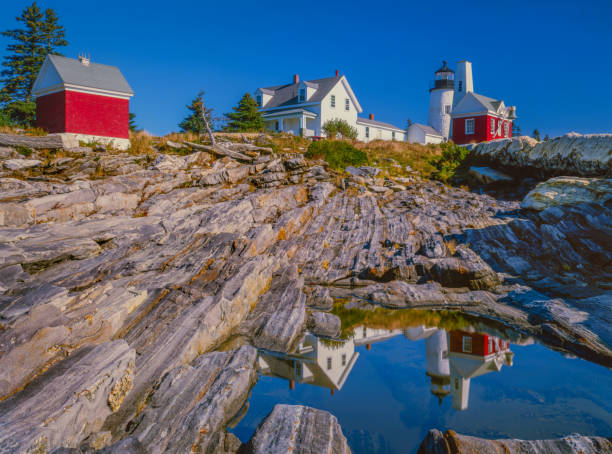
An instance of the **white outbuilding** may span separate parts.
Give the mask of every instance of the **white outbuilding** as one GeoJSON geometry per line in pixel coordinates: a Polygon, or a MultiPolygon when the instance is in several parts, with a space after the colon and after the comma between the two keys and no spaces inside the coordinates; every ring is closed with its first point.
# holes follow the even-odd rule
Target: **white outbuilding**
{"type": "Polygon", "coordinates": [[[409,127],[407,131],[407,142],[411,143],[430,144],[438,144],[443,142],[447,139],[432,127],[425,125],[417,123],[412,123],[409,127]]]}

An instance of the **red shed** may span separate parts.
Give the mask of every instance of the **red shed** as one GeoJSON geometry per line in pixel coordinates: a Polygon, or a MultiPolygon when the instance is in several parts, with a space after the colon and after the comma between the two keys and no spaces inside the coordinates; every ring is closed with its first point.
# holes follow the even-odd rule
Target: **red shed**
{"type": "Polygon", "coordinates": [[[51,133],[69,133],[79,140],[87,142],[100,142],[124,149],[129,147],[129,98],[133,95],[133,91],[117,67],[90,62],[89,58],[81,57],[77,60],[56,55],[48,55],[45,60],[34,84],[32,93],[36,98],[36,125],[51,133]]]}
{"type": "Polygon", "coordinates": [[[452,141],[460,145],[510,137],[512,136],[512,124],[516,116],[514,106],[506,107],[503,101],[491,98],[472,92],[466,92],[453,108],[451,114],[452,141]]]}

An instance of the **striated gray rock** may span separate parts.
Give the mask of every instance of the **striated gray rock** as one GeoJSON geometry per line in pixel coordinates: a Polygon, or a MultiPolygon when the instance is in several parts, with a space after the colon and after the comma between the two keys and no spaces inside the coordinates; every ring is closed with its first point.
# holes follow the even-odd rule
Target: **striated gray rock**
{"type": "Polygon", "coordinates": [[[476,452],[483,454],[496,454],[501,453],[514,454],[599,454],[612,453],[612,442],[608,439],[601,437],[587,437],[575,434],[552,440],[525,440],[509,439],[491,440],[458,434],[451,430],[444,433],[432,428],[419,448],[418,454],[470,454],[476,452]]]}
{"type": "Polygon", "coordinates": [[[300,454],[313,453],[350,454],[350,449],[335,416],[327,412],[299,405],[284,405],[278,404],[258,427],[255,433],[241,452],[245,454],[300,454]]]}
{"type": "Polygon", "coordinates": [[[130,421],[127,426],[128,433],[136,437],[149,453],[182,453],[198,450],[197,452],[217,452],[215,447],[216,435],[242,406],[256,378],[255,363],[257,352],[253,347],[244,346],[233,352],[213,352],[199,356],[192,364],[179,366],[167,373],[156,388],[148,395],[145,408],[130,421]]]}
{"type": "Polygon", "coordinates": [[[542,210],[551,207],[561,205],[573,205],[581,203],[600,203],[604,204],[612,200],[612,179],[594,178],[556,177],[540,183],[526,195],[521,204],[521,208],[525,209],[542,210]]]}
{"type": "MultiPolygon", "coordinates": [[[[83,148],[64,150],[65,157],[44,157],[48,165],[34,167],[12,179],[6,170],[0,178],[0,396],[7,398],[1,405],[12,405],[2,421],[17,430],[0,434],[20,444],[21,413],[28,410],[33,429],[55,443],[46,446],[92,452],[102,449],[136,449],[184,452],[197,445],[203,452],[236,453],[238,441],[223,428],[242,406],[253,379],[253,347],[290,353],[307,328],[332,338],[338,334],[339,320],[328,312],[334,305],[455,310],[493,319],[553,347],[607,365],[611,365],[610,296],[612,236],[610,206],[607,202],[554,205],[542,210],[521,210],[519,200],[502,200],[419,178],[376,180],[375,169],[358,169],[363,179],[384,189],[380,194],[353,186],[320,162],[306,161],[301,154],[276,154],[252,144],[223,144],[220,149],[197,144],[180,146],[189,155],[105,153],[83,148]],[[38,424],[59,410],[54,396],[33,406],[29,389],[60,390],[58,370],[72,372],[67,391],[100,375],[103,392],[125,361],[107,351],[112,345],[133,361],[130,393],[101,407],[74,406],[66,428],[38,424]],[[106,351],[104,359],[94,355],[88,368],[76,368],[75,363],[93,352],[106,351]]],[[[334,429],[325,437],[335,441],[334,429]]],[[[0,161],[15,157],[7,152],[0,161]]],[[[43,158],[34,150],[32,159],[43,158]]]]}
{"type": "Polygon", "coordinates": [[[84,439],[101,428],[107,416],[118,410],[131,387],[135,372],[134,367],[135,353],[124,340],[119,340],[101,344],[95,347],[85,347],[50,369],[46,374],[28,385],[22,392],[0,403],[0,453],[17,453],[46,452],[57,447],[77,448],[84,439]]]}
{"type": "Polygon", "coordinates": [[[489,161],[499,166],[504,166],[517,169],[524,168],[538,169],[550,175],[602,176],[611,175],[612,169],[612,156],[609,152],[612,147],[612,134],[600,134],[580,135],[575,132],[543,142],[539,142],[529,137],[522,136],[509,139],[502,139],[478,144],[473,150],[474,156],[489,161]]]}
{"type": "Polygon", "coordinates": [[[309,315],[307,326],[313,334],[317,336],[336,337],[340,335],[341,327],[341,320],[335,315],[324,312],[314,312],[309,315]]]}
{"type": "Polygon", "coordinates": [[[10,159],[5,161],[4,162],[4,166],[8,169],[13,171],[18,170],[23,170],[34,167],[39,166],[43,162],[35,159],[10,159]]]}

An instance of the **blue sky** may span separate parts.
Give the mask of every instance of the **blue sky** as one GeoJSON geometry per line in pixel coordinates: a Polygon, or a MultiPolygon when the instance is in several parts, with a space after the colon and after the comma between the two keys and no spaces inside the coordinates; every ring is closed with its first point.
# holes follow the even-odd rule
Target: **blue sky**
{"type": "MultiPolygon", "coordinates": [[[[558,1],[516,0],[511,2],[451,1],[394,2],[389,0],[336,2],[311,0],[304,2],[239,1],[133,0],[39,0],[39,7],[54,7],[66,29],[69,45],[62,53],[75,58],[80,51],[91,54],[92,61],[119,66],[136,93],[131,102],[131,110],[136,113],[139,126],[157,135],[173,131],[187,112],[185,107],[201,89],[206,90],[205,101],[219,114],[230,111],[242,94],[262,86],[289,83],[296,72],[303,80],[332,76],[336,68],[346,75],[364,110],[363,117],[372,111],[377,119],[405,127],[406,119],[426,123],[429,99],[428,84],[444,58],[454,67],[460,59],[472,60],[475,91],[517,106],[518,122],[524,134],[538,128],[542,134],[556,136],[573,130],[582,133],[612,132],[612,2],[608,0],[558,1]]],[[[14,18],[32,1],[12,0],[4,5],[0,20],[0,30],[16,27],[14,18]]],[[[4,56],[8,40],[0,36],[0,56],[4,56]]]]}

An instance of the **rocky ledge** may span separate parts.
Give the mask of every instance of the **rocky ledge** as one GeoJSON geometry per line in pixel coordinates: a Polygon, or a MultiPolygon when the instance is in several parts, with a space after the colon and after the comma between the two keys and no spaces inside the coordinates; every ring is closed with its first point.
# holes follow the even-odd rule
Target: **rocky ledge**
{"type": "Polygon", "coordinates": [[[156,155],[136,155],[100,149],[77,148],[31,151],[28,162],[13,147],[0,148],[0,429],[0,452],[234,452],[247,448],[255,452],[275,452],[271,439],[298,434],[292,443],[313,444],[323,432],[302,421],[326,428],[333,452],[348,452],[336,420],[310,409],[277,408],[251,442],[244,446],[224,428],[240,414],[256,375],[256,348],[289,352],[308,329],[331,337],[339,332],[338,320],[328,312],[336,300],[376,304],[391,308],[449,309],[494,319],[559,349],[612,367],[610,320],[612,269],[612,211],[608,199],[581,199],[570,203],[545,203],[534,210],[517,200],[503,200],[414,177],[395,179],[381,177],[375,168],[362,168],[341,174],[328,169],[324,162],[306,161],[301,154],[280,153],[248,143],[228,143],[213,147],[200,144],[168,142],[156,155]],[[290,429],[274,423],[277,419],[296,421],[290,429]]]}
{"type": "Polygon", "coordinates": [[[496,454],[500,453],[511,454],[572,454],[576,453],[587,454],[601,454],[612,453],[612,442],[608,439],[600,437],[586,437],[579,435],[569,435],[562,438],[550,440],[526,440],[510,439],[490,440],[458,434],[451,430],[447,430],[444,434],[438,430],[432,429],[424,440],[419,449],[417,454],[469,454],[473,453],[486,454],[496,454]]]}

